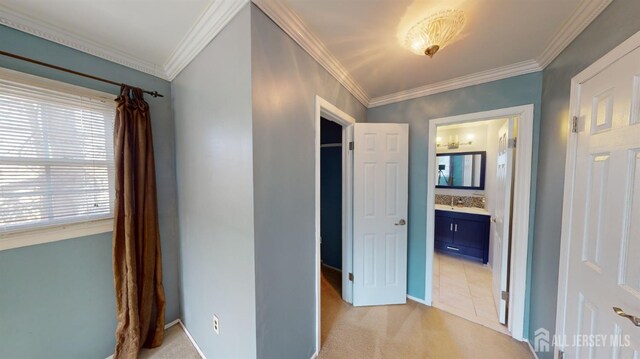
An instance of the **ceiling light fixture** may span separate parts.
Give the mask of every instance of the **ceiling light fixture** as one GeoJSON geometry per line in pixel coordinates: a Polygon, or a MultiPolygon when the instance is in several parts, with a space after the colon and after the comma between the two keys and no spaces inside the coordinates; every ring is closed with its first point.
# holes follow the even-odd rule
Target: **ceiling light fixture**
{"type": "Polygon", "coordinates": [[[461,30],[465,22],[465,18],[462,11],[458,10],[446,10],[430,16],[422,20],[415,25],[408,31],[405,42],[405,46],[411,51],[420,55],[424,54],[432,57],[439,50],[445,47],[461,30]]]}

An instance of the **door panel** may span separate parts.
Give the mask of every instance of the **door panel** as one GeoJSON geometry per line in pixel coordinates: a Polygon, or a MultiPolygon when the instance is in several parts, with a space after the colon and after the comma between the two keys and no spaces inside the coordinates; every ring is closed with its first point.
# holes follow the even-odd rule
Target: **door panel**
{"type": "Polygon", "coordinates": [[[408,124],[371,124],[357,123],[354,130],[354,199],[353,302],[354,306],[396,304],[406,303],[407,227],[408,165],[408,124]]]}
{"type": "Polygon", "coordinates": [[[506,324],[507,320],[507,308],[508,300],[502,299],[502,291],[508,292],[509,248],[511,233],[511,212],[514,164],[514,149],[509,147],[509,140],[515,137],[515,118],[509,118],[498,132],[499,142],[497,164],[496,187],[496,198],[494,234],[494,253],[492,273],[493,279],[493,294],[500,323],[506,324]]]}
{"type": "Polygon", "coordinates": [[[579,132],[570,136],[577,136],[577,150],[575,160],[575,174],[572,188],[573,198],[565,228],[570,228],[569,241],[568,276],[565,318],[565,332],[569,339],[576,335],[629,335],[623,341],[629,340],[630,346],[617,346],[608,341],[601,347],[564,347],[568,358],[598,357],[625,358],[637,358],[640,347],[640,330],[627,319],[615,314],[611,307],[618,307],[632,315],[640,316],[640,265],[638,261],[640,257],[640,178],[638,165],[640,161],[640,125],[636,123],[633,106],[640,98],[639,88],[640,78],[640,49],[636,49],[580,85],[579,98],[579,132]]]}

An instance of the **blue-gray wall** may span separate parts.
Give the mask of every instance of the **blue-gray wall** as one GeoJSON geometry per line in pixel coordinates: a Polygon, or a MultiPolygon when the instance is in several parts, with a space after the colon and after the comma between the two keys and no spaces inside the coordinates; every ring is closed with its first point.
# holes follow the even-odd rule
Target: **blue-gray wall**
{"type": "MultiPolygon", "coordinates": [[[[426,218],[428,139],[429,120],[443,117],[529,104],[534,104],[534,125],[533,182],[535,195],[535,178],[537,158],[537,143],[540,114],[540,101],[542,81],[542,73],[538,72],[437,94],[369,109],[367,114],[368,122],[409,123],[409,175],[408,282],[408,294],[417,298],[424,298],[425,288],[425,267],[434,263],[426,263],[426,218]]],[[[533,209],[530,214],[533,218],[533,209]]]]}
{"type": "Polygon", "coordinates": [[[360,121],[366,119],[366,109],[355,98],[262,12],[252,4],[251,39],[252,43],[253,145],[256,288],[257,348],[259,358],[311,358],[315,348],[315,214],[315,198],[314,99],[317,94],[360,121]]]}
{"type": "MultiPolygon", "coordinates": [[[[529,332],[533,333],[538,328],[547,328],[553,334],[555,327],[556,306],[563,198],[564,171],[566,151],[566,129],[568,125],[571,78],[635,33],[640,31],[640,0],[614,0],[544,71],[540,140],[536,215],[532,256],[534,264],[532,268],[531,283],[529,332]]],[[[540,358],[553,358],[552,353],[538,353],[540,358]]]]}
{"type": "MultiPolygon", "coordinates": [[[[9,250],[0,251],[0,358],[40,358],[44,357],[75,358],[105,358],[113,353],[115,323],[115,301],[111,263],[111,232],[98,235],[9,250]]],[[[171,90],[169,82],[46,40],[0,25],[0,49],[80,71],[162,93],[164,98],[147,98],[152,116],[159,208],[159,217],[166,298],[166,322],[179,318],[178,273],[178,225],[177,220],[173,116],[170,102],[171,90]]],[[[0,67],[16,70],[114,94],[118,93],[119,88],[84,78],[0,56],[0,67]]]]}
{"type": "Polygon", "coordinates": [[[252,358],[256,356],[255,293],[254,260],[251,89],[251,54],[250,9],[247,4],[230,22],[180,74],[172,83],[175,111],[181,259],[181,308],[185,325],[205,355],[210,358],[252,358]],[[215,334],[212,323],[214,313],[220,320],[220,335],[215,334]]]}

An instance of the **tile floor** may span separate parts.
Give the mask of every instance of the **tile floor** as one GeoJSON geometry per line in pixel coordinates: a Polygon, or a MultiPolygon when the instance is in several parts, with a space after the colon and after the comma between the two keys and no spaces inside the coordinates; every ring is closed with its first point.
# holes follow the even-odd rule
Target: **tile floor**
{"type": "Polygon", "coordinates": [[[433,300],[433,306],[502,333],[509,334],[508,329],[499,323],[497,312],[492,292],[492,272],[487,266],[480,263],[436,252],[434,257],[433,300]]]}

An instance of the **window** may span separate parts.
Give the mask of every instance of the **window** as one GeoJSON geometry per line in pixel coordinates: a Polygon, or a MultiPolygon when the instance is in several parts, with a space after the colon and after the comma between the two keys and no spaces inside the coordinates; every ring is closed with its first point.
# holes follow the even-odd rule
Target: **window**
{"type": "Polygon", "coordinates": [[[0,244],[8,235],[25,231],[113,218],[114,171],[113,150],[113,124],[115,113],[115,96],[9,71],[3,69],[0,73],[0,244]]]}

